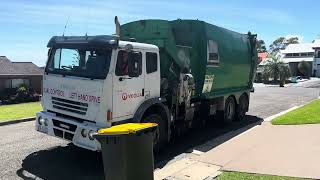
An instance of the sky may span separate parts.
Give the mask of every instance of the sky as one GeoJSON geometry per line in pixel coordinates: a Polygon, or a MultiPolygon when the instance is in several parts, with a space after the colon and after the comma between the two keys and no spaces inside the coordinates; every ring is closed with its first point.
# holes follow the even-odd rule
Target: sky
{"type": "Polygon", "coordinates": [[[13,61],[31,61],[40,66],[44,66],[47,58],[47,43],[52,36],[63,34],[65,23],[69,21],[64,35],[91,35],[114,34],[115,30],[114,21],[114,15],[118,16],[121,24],[137,20],[146,19],[162,19],[166,20],[185,19],[198,19],[235,31],[242,33],[246,33],[250,31],[258,34],[258,39],[262,39],[266,42],[267,46],[277,38],[282,36],[287,37],[298,36],[302,42],[310,42],[315,39],[320,37],[320,32],[319,13],[320,1],[309,0],[299,1],[280,0],[257,1],[250,0],[244,1],[230,0],[226,1],[208,0],[185,0],[181,1],[169,0],[99,0],[12,0],[0,2],[0,56],[6,56],[13,61]]]}

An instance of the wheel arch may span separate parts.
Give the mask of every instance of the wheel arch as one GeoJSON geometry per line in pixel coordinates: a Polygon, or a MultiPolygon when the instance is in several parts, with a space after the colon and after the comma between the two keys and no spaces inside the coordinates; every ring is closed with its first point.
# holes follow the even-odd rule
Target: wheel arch
{"type": "Polygon", "coordinates": [[[170,112],[168,108],[164,103],[165,101],[166,103],[166,99],[162,98],[152,98],[143,102],[139,107],[135,113],[132,121],[137,123],[141,122],[142,118],[148,114],[146,113],[154,112],[154,110],[159,112],[163,119],[164,118],[165,118],[167,126],[168,138],[168,142],[171,134],[170,127],[170,112]]]}

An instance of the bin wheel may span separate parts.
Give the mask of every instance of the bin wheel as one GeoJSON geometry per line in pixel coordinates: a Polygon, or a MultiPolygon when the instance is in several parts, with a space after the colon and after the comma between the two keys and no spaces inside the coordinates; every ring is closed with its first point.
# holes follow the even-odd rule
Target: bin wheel
{"type": "Polygon", "coordinates": [[[155,133],[154,140],[154,150],[155,152],[159,152],[159,151],[167,142],[167,134],[168,136],[167,128],[166,124],[161,116],[162,115],[155,114],[151,114],[144,117],[142,122],[148,122],[157,123],[158,125],[158,127],[155,133]]]}
{"type": "Polygon", "coordinates": [[[240,121],[241,120],[245,117],[246,112],[248,111],[249,103],[248,96],[246,94],[242,94],[239,99],[239,105],[237,107],[237,113],[236,120],[240,121]]]}
{"type": "Polygon", "coordinates": [[[233,97],[229,96],[225,102],[225,106],[224,110],[223,117],[225,123],[229,123],[233,121],[235,119],[236,111],[236,103],[233,97]]]}

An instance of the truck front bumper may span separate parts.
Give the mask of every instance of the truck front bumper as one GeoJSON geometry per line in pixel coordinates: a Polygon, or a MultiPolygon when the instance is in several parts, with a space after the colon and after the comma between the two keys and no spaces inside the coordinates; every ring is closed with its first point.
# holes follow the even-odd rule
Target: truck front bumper
{"type": "Polygon", "coordinates": [[[97,127],[94,123],[86,122],[80,122],[70,119],[63,118],[61,117],[57,117],[54,113],[44,112],[39,112],[36,116],[36,130],[40,132],[72,142],[75,145],[89,150],[96,151],[101,150],[101,146],[99,142],[91,137],[89,134],[97,132],[100,127],[97,127]]]}

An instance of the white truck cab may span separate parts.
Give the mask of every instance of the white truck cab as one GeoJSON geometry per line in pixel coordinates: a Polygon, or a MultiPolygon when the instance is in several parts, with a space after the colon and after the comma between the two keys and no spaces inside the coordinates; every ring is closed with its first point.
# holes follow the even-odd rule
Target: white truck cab
{"type": "Polygon", "coordinates": [[[154,45],[125,41],[121,41],[115,36],[61,36],[59,37],[53,37],[48,44],[49,50],[47,63],[43,80],[43,92],[42,103],[43,111],[38,113],[36,117],[36,130],[43,133],[70,141],[77,146],[91,150],[100,150],[100,146],[99,142],[93,139],[91,134],[102,128],[111,127],[112,125],[119,124],[132,120],[143,103],[150,99],[160,98],[160,60],[158,47],[154,45]]]}

